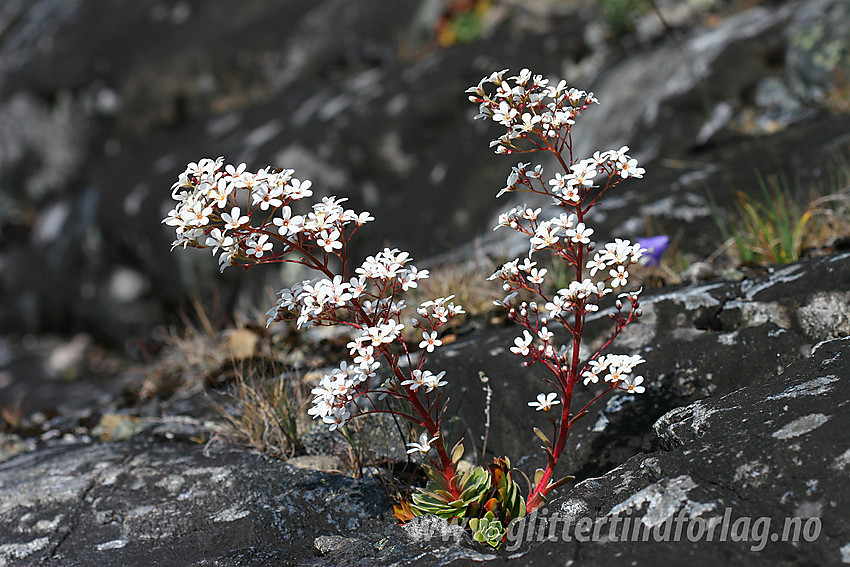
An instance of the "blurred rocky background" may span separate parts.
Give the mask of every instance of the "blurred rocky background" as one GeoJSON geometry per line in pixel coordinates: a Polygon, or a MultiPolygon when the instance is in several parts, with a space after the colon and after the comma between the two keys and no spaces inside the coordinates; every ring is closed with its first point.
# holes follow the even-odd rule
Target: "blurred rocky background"
{"type": "Polygon", "coordinates": [[[359,242],[364,255],[386,244],[407,249],[420,261],[449,252],[464,253],[475,238],[491,244],[494,213],[510,205],[493,199],[514,160],[492,155],[486,142],[497,135],[488,125],[470,120],[476,111],[462,92],[493,69],[527,67],[596,93],[601,102],[576,128],[578,154],[628,144],[650,174],[609,201],[595,222],[600,239],[616,231],[628,237],[678,233],[682,248],[702,260],[722,241],[710,219],[709,196],[727,208],[735,191],[758,191],[755,175],[783,175],[797,188],[828,182],[829,171],[847,145],[850,68],[847,2],[819,0],[806,2],[694,0],[672,2],[547,0],[524,1],[372,0],[205,1],[103,0],[6,0],[0,11],[0,333],[82,333],[109,347],[137,353],[136,340],[174,317],[192,294],[219,294],[227,308],[264,307],[281,280],[276,270],[219,275],[208,254],[171,254],[171,232],[159,222],[170,207],[169,187],[189,161],[222,155],[230,162],[295,168],[319,193],[348,196],[354,208],[371,210],[378,221],[359,242]]]}
{"type": "MultiPolygon", "coordinates": [[[[602,104],[585,113],[575,129],[577,155],[628,145],[648,172],[597,207],[591,220],[599,240],[668,235],[673,243],[667,273],[655,284],[726,279],[726,285],[667,300],[683,312],[658,319],[675,332],[631,346],[680,352],[685,327],[711,344],[736,345],[733,356],[696,342],[688,370],[667,359],[656,380],[676,393],[655,399],[633,435],[595,459],[593,451],[629,429],[603,412],[578,436],[585,444],[570,465],[584,476],[603,474],[637,452],[659,449],[651,422],[673,408],[736,389],[739,373],[757,382],[810,353],[814,343],[847,335],[846,261],[803,264],[818,273],[790,290],[749,305],[757,293],[791,281],[767,266],[740,266],[718,221],[734,214],[742,194],[761,199],[763,182],[808,205],[847,189],[850,176],[850,5],[844,0],[94,0],[5,0],[0,3],[0,421],[0,459],[63,442],[72,447],[98,438],[119,443],[147,430],[141,449],[94,445],[90,459],[122,463],[166,439],[192,443],[192,463],[209,456],[194,445],[216,439],[221,427],[202,421],[215,415],[205,388],[233,381],[233,359],[257,360],[279,374],[261,327],[273,293],[294,275],[276,267],[221,273],[207,251],[169,252],[174,233],[159,222],[171,207],[170,187],[188,162],[223,155],[229,163],[295,168],[297,177],[311,179],[317,195],[347,196],[353,209],[371,211],[377,221],[360,233],[356,254],[367,255],[386,245],[409,250],[420,267],[479,266],[513,256],[525,245],[504,232],[491,232],[496,214],[514,203],[494,199],[516,159],[493,155],[487,142],[499,133],[479,120],[463,91],[494,70],[527,68],[595,93],[602,104]],[[710,378],[723,363],[732,364],[720,387],[710,378]],[[184,416],[187,421],[162,421],[163,414],[184,416]]],[[[515,329],[501,329],[486,315],[459,331],[466,368],[458,397],[479,389],[477,371],[483,363],[495,384],[508,364],[494,357],[491,338],[508,345],[515,329]]],[[[519,414],[494,425],[494,449],[512,452],[530,445],[519,414]]],[[[803,255],[831,255],[850,246],[841,224],[826,229],[803,255]]],[[[303,368],[336,362],[333,348],[315,343],[316,350],[301,353],[303,368]]],[[[316,435],[297,450],[315,457],[334,452],[333,442],[316,435]]],[[[52,557],[64,537],[47,536],[36,550],[52,557]]],[[[28,553],[0,542],[0,562],[28,553]]],[[[462,419],[466,427],[478,422],[480,400],[469,394],[476,413],[462,419]]],[[[226,501],[221,512],[228,522],[244,517],[226,501]]],[[[22,518],[12,542],[33,531],[22,518]]],[[[89,490],[75,483],[72,500],[89,490]]],[[[480,267],[472,282],[490,274],[480,267]]]]}

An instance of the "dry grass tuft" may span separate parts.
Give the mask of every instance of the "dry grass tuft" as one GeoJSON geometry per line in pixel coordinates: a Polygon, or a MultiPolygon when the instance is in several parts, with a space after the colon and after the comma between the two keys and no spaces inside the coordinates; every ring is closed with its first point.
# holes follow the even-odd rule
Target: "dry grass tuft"
{"type": "Polygon", "coordinates": [[[307,396],[306,385],[297,374],[284,372],[267,381],[257,377],[247,377],[237,372],[235,383],[230,393],[231,406],[219,406],[219,410],[226,419],[236,436],[251,446],[271,456],[285,458],[303,453],[304,449],[300,441],[300,434],[309,428],[309,417],[306,412],[307,396]]]}

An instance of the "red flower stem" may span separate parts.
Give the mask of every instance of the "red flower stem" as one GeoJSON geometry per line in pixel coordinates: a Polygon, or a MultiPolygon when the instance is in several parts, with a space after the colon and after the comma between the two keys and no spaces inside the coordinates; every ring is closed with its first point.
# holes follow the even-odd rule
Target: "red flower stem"
{"type": "MultiPolygon", "coordinates": [[[[440,472],[447,484],[450,491],[454,497],[459,497],[460,493],[455,485],[451,482],[455,475],[454,465],[445,447],[438,419],[434,420],[427,409],[423,406],[415,392],[407,387],[403,386],[410,402],[419,418],[420,425],[426,429],[430,437],[436,437],[434,445],[440,461],[440,472]]],[[[384,351],[384,356],[390,366],[393,373],[400,384],[405,380],[405,376],[388,352],[384,351]]]]}

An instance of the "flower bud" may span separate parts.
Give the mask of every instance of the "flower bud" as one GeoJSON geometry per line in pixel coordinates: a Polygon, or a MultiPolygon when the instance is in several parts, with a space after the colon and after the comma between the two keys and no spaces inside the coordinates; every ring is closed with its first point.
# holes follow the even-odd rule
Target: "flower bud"
{"type": "Polygon", "coordinates": [[[641,309],[637,309],[635,312],[636,317],[640,317],[644,314],[643,313],[641,309]]]}

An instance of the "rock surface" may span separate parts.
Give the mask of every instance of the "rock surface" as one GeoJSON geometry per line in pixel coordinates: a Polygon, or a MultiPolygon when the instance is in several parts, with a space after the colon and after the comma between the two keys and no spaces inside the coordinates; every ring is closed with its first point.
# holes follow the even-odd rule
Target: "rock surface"
{"type": "Polygon", "coordinates": [[[305,471],[243,452],[207,451],[201,444],[161,434],[144,435],[123,443],[64,446],[22,456],[0,465],[0,489],[4,494],[0,508],[0,565],[94,565],[294,565],[296,558],[312,557],[315,536],[324,533],[378,533],[388,528],[385,515],[389,502],[377,483],[358,482],[345,476],[305,471]]]}
{"type": "Polygon", "coordinates": [[[427,42],[444,1],[394,2],[389,9],[384,1],[303,0],[280,5],[259,0],[242,2],[236,14],[228,1],[42,1],[5,3],[0,14],[0,239],[1,332],[84,332],[115,347],[136,351],[136,337],[174,314],[190,292],[221,293],[227,306],[267,308],[265,290],[281,285],[277,270],[220,276],[207,254],[170,254],[171,235],[159,222],[170,207],[168,189],[187,162],[218,154],[256,169],[269,164],[296,168],[300,176],[313,179],[315,191],[348,196],[355,208],[372,210],[382,229],[364,232],[357,252],[364,255],[387,243],[409,250],[418,258],[455,249],[484,234],[490,253],[510,255],[518,244],[491,233],[494,213],[510,205],[493,199],[514,162],[493,156],[487,142],[499,133],[470,117],[475,113],[462,91],[495,69],[528,67],[595,92],[603,103],[577,125],[579,153],[629,144],[649,173],[600,207],[592,221],[600,238],[649,236],[651,231],[676,235],[684,222],[679,248],[703,258],[715,250],[719,238],[705,194],[727,208],[736,190],[758,192],[757,173],[801,180],[802,190],[829,178],[848,142],[849,115],[835,112],[850,75],[850,57],[844,48],[846,9],[839,0],[770,2],[738,13],[731,2],[658,2],[673,30],[658,29],[658,17],[648,12],[626,44],[607,39],[593,2],[571,10],[554,1],[496,3],[479,39],[440,50],[427,42]]]}
{"type": "MultiPolygon", "coordinates": [[[[13,565],[158,565],[465,565],[471,560],[532,566],[558,560],[577,563],[659,565],[687,555],[700,565],[722,561],[735,564],[837,564],[847,560],[850,525],[843,511],[850,503],[843,487],[849,461],[844,422],[850,391],[850,329],[847,324],[850,253],[798,262],[751,280],[693,286],[644,298],[645,318],[613,349],[643,354],[649,389],[636,399],[623,395],[598,408],[575,427],[563,473],[576,473],[578,484],[560,490],[547,506],[547,514],[599,526],[600,541],[515,542],[518,547],[495,552],[472,542],[461,530],[423,517],[401,528],[390,517],[390,500],[376,480],[355,480],[342,475],[296,468],[221,443],[207,423],[172,420],[149,424],[133,438],[111,443],[62,439],[32,447],[0,465],[0,564],[13,565]],[[663,526],[681,519],[682,541],[611,541],[609,531],[613,516],[644,522],[663,536],[663,526]],[[690,517],[719,523],[728,514],[726,542],[687,536],[690,517]],[[781,534],[786,518],[800,518],[798,542],[772,541],[771,533],[781,534]],[[743,517],[750,517],[749,542],[739,538],[744,522],[743,517]]],[[[516,400],[532,399],[540,387],[508,352],[493,352],[511,342],[515,328],[475,330],[443,350],[442,359],[456,393],[466,392],[455,433],[478,422],[478,369],[484,368],[494,388],[489,453],[508,453],[525,469],[542,461],[539,454],[529,452],[536,416],[516,400]]],[[[470,445],[479,443],[477,430],[464,433],[470,445]]]]}
{"type": "MultiPolygon", "coordinates": [[[[427,517],[397,527],[378,474],[408,459],[391,423],[378,421],[369,444],[378,464],[359,481],[335,472],[348,469],[347,446],[325,431],[309,431],[301,440],[306,453],[284,464],[225,441],[206,373],[168,399],[140,396],[141,374],[103,345],[138,356],[155,325],[174,320],[190,293],[221,294],[224,311],[252,314],[284,277],[278,270],[219,274],[208,254],[169,254],[170,234],[159,222],[168,209],[168,189],[186,162],[217,154],[255,169],[270,164],[296,168],[319,192],[341,194],[379,219],[356,253],[390,244],[411,250],[420,264],[464,260],[473,252],[513,256],[518,243],[491,231],[493,214],[511,205],[493,199],[514,162],[493,156],[486,144],[497,133],[477,121],[462,91],[495,69],[528,67],[595,92],[603,103],[578,124],[580,153],[629,144],[649,173],[597,207],[589,220],[600,239],[666,233],[692,261],[715,252],[718,240],[710,199],[729,211],[736,191],[759,194],[758,176],[786,176],[798,190],[830,190],[850,147],[848,9],[844,0],[744,2],[658,0],[665,24],[651,11],[620,24],[599,19],[600,2],[494,1],[474,41],[437,48],[432,31],[449,0],[299,0],[290,2],[202,0],[14,0],[0,3],[0,413],[0,469],[0,566],[273,565],[661,564],[850,564],[847,475],[850,459],[844,416],[850,395],[850,253],[813,257],[736,281],[720,281],[708,263],[693,263],[693,285],[644,294],[643,315],[610,349],[643,356],[646,394],[605,399],[575,426],[559,473],[577,476],[547,504],[547,518],[586,519],[599,540],[554,541],[523,541],[497,552],[474,543],[461,529],[427,517]],[[686,520],[724,518],[750,517],[750,541],[689,541],[686,520]],[[686,532],[679,542],[614,541],[608,532],[614,517],[660,529],[681,517],[686,532]],[[802,530],[796,542],[771,541],[788,517],[802,530]]],[[[447,370],[451,436],[465,438],[469,459],[509,454],[515,466],[529,473],[543,462],[531,425],[547,431],[551,424],[524,404],[542,390],[537,369],[524,370],[507,350],[518,330],[480,318],[469,321],[430,361],[434,370],[447,370]]],[[[603,311],[586,328],[587,347],[601,346],[609,328],[603,311]]],[[[212,338],[217,366],[227,366],[235,344],[227,336],[212,338]]],[[[258,335],[249,329],[241,358],[255,357],[258,335]]],[[[574,404],[590,401],[592,389],[581,387],[574,404]]]]}

